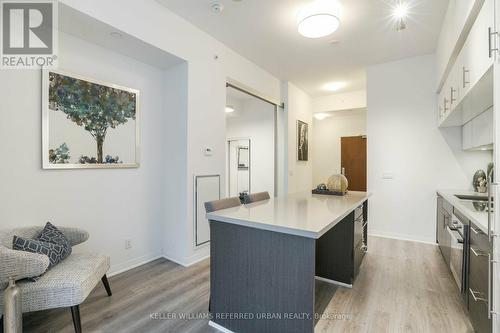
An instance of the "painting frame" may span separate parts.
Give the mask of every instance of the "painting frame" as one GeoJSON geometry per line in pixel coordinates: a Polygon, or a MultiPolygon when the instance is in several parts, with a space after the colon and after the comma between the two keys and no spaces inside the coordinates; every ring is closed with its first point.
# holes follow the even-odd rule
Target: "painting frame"
{"type": "Polygon", "coordinates": [[[297,120],[297,124],[296,129],[297,130],[296,137],[296,144],[297,150],[296,148],[297,156],[297,161],[303,162],[307,162],[308,161],[309,153],[309,142],[308,138],[309,132],[308,126],[309,124],[303,121],[299,120],[297,120]],[[304,128],[305,130],[305,142],[301,143],[301,132],[304,128]]]}
{"type": "Polygon", "coordinates": [[[50,170],[51,169],[121,169],[140,168],[140,123],[141,114],[140,109],[141,95],[138,89],[122,86],[112,83],[103,81],[67,71],[43,68],[41,71],[42,75],[41,79],[42,83],[42,97],[41,101],[42,105],[42,169],[50,170]],[[134,161],[125,163],[89,163],[85,164],[75,163],[50,163],[48,151],[49,151],[50,128],[49,113],[51,111],[49,107],[49,73],[54,73],[99,85],[124,91],[135,94],[135,146],[134,161]]]}

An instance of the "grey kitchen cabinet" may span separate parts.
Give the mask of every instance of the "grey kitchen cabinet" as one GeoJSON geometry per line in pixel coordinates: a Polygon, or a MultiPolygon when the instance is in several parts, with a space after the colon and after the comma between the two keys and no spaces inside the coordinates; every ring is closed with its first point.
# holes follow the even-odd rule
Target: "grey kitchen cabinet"
{"type": "MultiPolygon", "coordinates": [[[[465,245],[463,263],[466,267],[463,293],[462,295],[465,307],[468,309],[469,317],[476,333],[492,333],[492,320],[488,317],[493,286],[489,278],[491,277],[490,262],[492,255],[492,248],[487,233],[483,232],[474,222],[469,221],[464,222],[469,225],[469,232],[465,233],[464,240],[465,245]]],[[[438,195],[437,200],[436,239],[447,267],[450,267],[452,239],[450,234],[447,230],[448,226],[453,226],[452,219],[454,213],[461,221],[467,218],[460,219],[461,212],[456,209],[445,199],[438,195]]]]}
{"type": "Polygon", "coordinates": [[[447,230],[447,227],[451,222],[453,207],[445,200],[440,196],[438,196],[437,201],[437,228],[436,235],[438,245],[440,250],[447,265],[451,264],[450,263],[451,251],[451,239],[450,235],[447,230]]]}
{"type": "Polygon", "coordinates": [[[440,244],[440,240],[442,239],[443,227],[444,223],[443,204],[443,200],[444,200],[441,196],[437,196],[437,213],[436,222],[437,220],[436,227],[436,243],[440,244]]]}
{"type": "Polygon", "coordinates": [[[367,217],[368,202],[366,202],[346,217],[332,229],[327,232],[320,238],[316,242],[316,276],[325,277],[332,280],[350,285],[352,285],[359,272],[361,264],[367,251],[367,231],[368,215],[367,217]]]}
{"type": "Polygon", "coordinates": [[[492,332],[492,321],[488,318],[490,289],[491,287],[489,278],[490,270],[490,262],[492,250],[489,242],[488,235],[471,222],[470,227],[469,265],[468,277],[469,283],[468,306],[470,318],[476,333],[488,333],[492,332]]]}

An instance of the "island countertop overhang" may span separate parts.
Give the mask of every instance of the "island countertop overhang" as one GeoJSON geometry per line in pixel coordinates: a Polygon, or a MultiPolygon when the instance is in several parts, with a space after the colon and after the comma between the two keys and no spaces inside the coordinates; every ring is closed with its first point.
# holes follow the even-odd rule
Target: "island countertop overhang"
{"type": "Polygon", "coordinates": [[[370,194],[366,192],[349,191],[345,196],[318,195],[307,192],[299,192],[280,197],[213,212],[206,215],[208,219],[214,222],[229,223],[247,227],[317,239],[347,216],[369,198],[370,194]]]}

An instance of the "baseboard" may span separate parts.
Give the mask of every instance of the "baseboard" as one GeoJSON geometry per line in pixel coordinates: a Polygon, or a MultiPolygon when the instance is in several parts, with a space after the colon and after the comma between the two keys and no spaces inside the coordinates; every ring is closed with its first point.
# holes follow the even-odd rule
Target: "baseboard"
{"type": "Polygon", "coordinates": [[[234,333],[234,332],[212,321],[209,321],[209,326],[210,326],[220,331],[220,332],[227,333],[234,333]]]}
{"type": "Polygon", "coordinates": [[[147,256],[143,256],[129,260],[121,264],[115,265],[111,267],[107,276],[111,277],[130,270],[148,263],[163,257],[162,255],[145,255],[147,256]]]}
{"type": "Polygon", "coordinates": [[[209,258],[210,258],[210,254],[205,254],[204,256],[190,260],[186,267],[192,266],[195,265],[201,261],[205,260],[209,258]]]}
{"type": "Polygon", "coordinates": [[[343,287],[350,288],[352,289],[352,284],[348,284],[344,283],[329,279],[317,276],[315,276],[315,279],[326,283],[343,287]]]}
{"type": "MultiPolygon", "coordinates": [[[[210,256],[209,254],[205,254],[199,257],[196,255],[185,261],[176,259],[164,254],[160,255],[147,255],[132,259],[124,263],[119,264],[111,267],[109,272],[107,275],[111,277],[143,265],[160,258],[164,258],[168,260],[176,263],[184,267],[189,267],[209,258],[210,256]]],[[[369,233],[369,237],[374,237],[392,239],[414,242],[437,246],[438,245],[434,242],[425,241],[413,239],[403,236],[391,234],[386,234],[376,231],[369,233]]],[[[346,287],[350,287],[351,286],[329,281],[326,281],[327,279],[317,277],[317,279],[322,280],[326,282],[333,283],[346,287]]]]}
{"type": "Polygon", "coordinates": [[[205,255],[199,258],[196,258],[192,260],[188,260],[186,261],[172,258],[165,254],[163,254],[162,257],[168,260],[178,264],[184,267],[189,267],[198,263],[209,258],[211,256],[209,255],[205,255]]]}
{"type": "Polygon", "coordinates": [[[163,254],[162,257],[168,260],[184,267],[188,267],[189,265],[185,262],[181,260],[174,258],[173,258],[166,254],[163,254]]]}
{"type": "Polygon", "coordinates": [[[415,239],[413,239],[403,235],[390,234],[386,234],[382,232],[378,232],[377,231],[373,232],[369,232],[368,236],[373,237],[383,238],[399,240],[406,241],[421,243],[431,245],[437,246],[437,243],[415,239]]]}

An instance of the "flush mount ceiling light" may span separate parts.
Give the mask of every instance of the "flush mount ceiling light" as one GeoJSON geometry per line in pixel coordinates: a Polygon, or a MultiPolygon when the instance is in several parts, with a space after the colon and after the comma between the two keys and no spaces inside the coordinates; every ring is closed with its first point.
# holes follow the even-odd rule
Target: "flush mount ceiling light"
{"type": "Polygon", "coordinates": [[[319,120],[323,120],[331,116],[330,114],[326,113],[315,113],[314,116],[315,119],[319,120]]]}
{"type": "Polygon", "coordinates": [[[335,92],[347,86],[347,83],[338,81],[339,82],[332,82],[328,83],[323,86],[323,90],[334,92],[335,92]]]}
{"type": "Polygon", "coordinates": [[[337,30],[340,24],[340,3],[336,0],[317,0],[308,4],[299,11],[297,16],[298,32],[303,36],[309,38],[319,38],[327,36],[331,34],[337,30]]]}
{"type": "Polygon", "coordinates": [[[225,108],[225,112],[228,113],[233,113],[235,110],[236,109],[232,106],[226,106],[225,108]]]}

